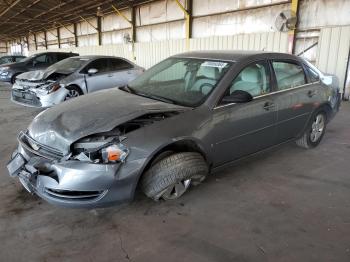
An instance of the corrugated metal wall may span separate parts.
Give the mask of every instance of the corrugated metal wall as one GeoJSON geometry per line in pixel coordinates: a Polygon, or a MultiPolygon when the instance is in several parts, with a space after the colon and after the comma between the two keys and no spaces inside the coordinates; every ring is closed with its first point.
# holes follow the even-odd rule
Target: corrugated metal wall
{"type": "MultiPolygon", "coordinates": [[[[190,50],[260,50],[282,52],[287,52],[288,44],[288,37],[287,33],[273,32],[267,33],[248,34],[225,36],[218,36],[206,38],[198,38],[190,40],[190,50]]],[[[135,43],[135,51],[136,63],[146,68],[148,68],[160,61],[172,55],[187,51],[186,39],[179,39],[177,40],[169,40],[153,42],[135,43]]],[[[112,55],[124,57],[131,60],[133,59],[132,46],[124,44],[112,44],[114,45],[73,47],[60,49],[53,49],[49,51],[68,51],[77,52],[82,55],[112,55]]],[[[40,51],[33,51],[32,54],[40,51]]]]}
{"type": "Polygon", "coordinates": [[[318,47],[316,64],[319,69],[324,72],[337,75],[339,78],[341,88],[344,87],[345,78],[349,52],[350,48],[350,26],[344,26],[342,27],[333,27],[325,28],[321,29],[318,47]]]}

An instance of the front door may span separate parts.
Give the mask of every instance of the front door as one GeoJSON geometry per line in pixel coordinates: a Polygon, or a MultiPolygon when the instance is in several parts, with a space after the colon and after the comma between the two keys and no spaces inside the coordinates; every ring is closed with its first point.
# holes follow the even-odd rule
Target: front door
{"type": "Polygon", "coordinates": [[[253,63],[245,67],[234,80],[228,89],[225,95],[229,95],[236,90],[242,90],[250,93],[254,97],[253,101],[245,103],[220,104],[214,109],[213,118],[213,127],[211,136],[212,155],[215,166],[221,165],[239,158],[256,152],[271,146],[276,143],[275,136],[275,123],[277,115],[274,99],[268,94],[272,91],[271,80],[271,76],[268,64],[264,61],[253,63]]]}
{"type": "Polygon", "coordinates": [[[107,58],[100,58],[93,61],[89,64],[88,64],[84,70],[85,74],[88,93],[94,92],[99,90],[111,88],[115,86],[115,81],[113,78],[113,72],[110,71],[109,64],[109,59],[107,58]],[[89,69],[97,69],[97,73],[93,74],[92,75],[88,74],[89,69]]]}

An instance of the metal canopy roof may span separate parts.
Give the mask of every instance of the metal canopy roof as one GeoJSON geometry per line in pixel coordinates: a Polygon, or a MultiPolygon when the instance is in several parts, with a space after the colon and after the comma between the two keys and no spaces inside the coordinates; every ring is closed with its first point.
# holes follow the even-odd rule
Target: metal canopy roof
{"type": "Polygon", "coordinates": [[[0,40],[10,40],[16,37],[24,36],[30,33],[44,31],[64,25],[68,25],[77,22],[82,21],[82,16],[84,19],[96,16],[97,8],[100,7],[103,14],[109,13],[113,11],[111,6],[112,4],[121,9],[151,1],[141,0],[65,0],[0,0],[0,40]]]}

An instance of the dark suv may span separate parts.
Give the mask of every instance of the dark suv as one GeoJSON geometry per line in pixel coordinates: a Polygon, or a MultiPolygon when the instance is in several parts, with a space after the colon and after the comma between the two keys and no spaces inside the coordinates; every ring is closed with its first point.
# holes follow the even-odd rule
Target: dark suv
{"type": "Polygon", "coordinates": [[[14,83],[17,76],[22,73],[29,71],[45,69],[51,65],[57,62],[70,57],[74,56],[78,56],[80,54],[69,52],[47,52],[43,53],[35,54],[20,61],[20,62],[9,64],[5,64],[0,67],[0,81],[14,83]]]}

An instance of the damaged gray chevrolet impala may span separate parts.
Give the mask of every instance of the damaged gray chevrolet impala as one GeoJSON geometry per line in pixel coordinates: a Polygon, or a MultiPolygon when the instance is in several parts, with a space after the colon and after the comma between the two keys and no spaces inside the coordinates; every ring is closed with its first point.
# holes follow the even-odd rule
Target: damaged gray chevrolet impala
{"type": "Polygon", "coordinates": [[[54,204],[73,207],[96,207],[133,200],[136,188],[140,188],[149,198],[169,200],[179,198],[193,185],[198,185],[207,175],[227,166],[233,161],[294,139],[300,147],[313,148],[319,144],[325,132],[327,124],[338,110],[340,101],[337,77],[325,75],[312,65],[300,58],[288,54],[252,52],[210,51],[204,52],[192,52],[173,56],[156,65],[125,87],[98,92],[77,98],[40,113],[18,137],[19,145],[7,167],[11,176],[17,177],[27,190],[54,204]]]}

